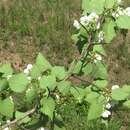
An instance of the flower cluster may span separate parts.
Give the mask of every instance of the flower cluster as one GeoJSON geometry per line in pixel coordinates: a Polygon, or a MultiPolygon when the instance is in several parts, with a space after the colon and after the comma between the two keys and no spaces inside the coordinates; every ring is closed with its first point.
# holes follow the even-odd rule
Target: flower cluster
{"type": "MultiPolygon", "coordinates": [[[[104,118],[109,118],[107,117],[111,116],[111,111],[110,110],[111,108],[114,104],[114,102],[110,104],[109,101],[110,103],[110,97],[108,101],[108,102],[105,107],[104,110],[104,111],[101,116],[104,118]]],[[[120,88],[119,85],[113,85],[111,89],[114,90],[120,88]]]]}
{"type": "Polygon", "coordinates": [[[80,19],[80,22],[79,22],[76,20],[75,19],[73,25],[76,29],[80,29],[82,25],[83,26],[87,26],[91,23],[97,23],[97,29],[101,28],[100,27],[100,23],[99,22],[98,23],[99,17],[95,12],[90,13],[92,14],[82,16],[80,19]]]}
{"type": "Polygon", "coordinates": [[[33,66],[32,64],[28,64],[26,68],[24,70],[24,74],[28,75],[33,66]]]}
{"type": "Polygon", "coordinates": [[[130,16],[130,7],[129,7],[125,9],[124,9],[120,7],[118,7],[116,11],[112,13],[112,16],[117,18],[118,17],[122,15],[125,15],[130,16]]]}
{"type": "Polygon", "coordinates": [[[104,32],[102,31],[100,31],[98,35],[98,42],[101,43],[104,39],[104,32]]]}

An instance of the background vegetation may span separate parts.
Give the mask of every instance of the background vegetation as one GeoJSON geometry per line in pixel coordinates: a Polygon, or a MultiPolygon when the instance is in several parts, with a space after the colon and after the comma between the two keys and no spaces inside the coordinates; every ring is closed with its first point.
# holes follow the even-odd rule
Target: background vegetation
{"type": "MultiPolygon", "coordinates": [[[[67,66],[69,62],[74,58],[72,57],[78,56],[75,46],[71,38],[71,34],[75,31],[72,25],[74,20],[81,14],[80,5],[81,0],[1,0],[0,3],[0,62],[11,62],[14,68],[18,71],[25,67],[26,63],[32,63],[36,56],[39,51],[43,53],[49,60],[52,63],[63,65],[63,64],[67,66]]],[[[64,121],[67,130],[126,130],[130,130],[130,116],[127,111],[123,114],[122,110],[118,116],[115,112],[115,117],[110,122],[108,129],[99,122],[97,120],[94,126],[87,122],[87,109],[81,104],[75,105],[74,101],[68,101],[65,103],[70,105],[59,106],[59,110],[62,114],[64,121]]],[[[125,39],[120,35],[115,39],[110,47],[105,47],[107,52],[111,56],[107,59],[108,65],[108,69],[110,76],[110,80],[111,84],[115,83],[119,84],[130,83],[130,31],[126,39],[125,39]]],[[[125,0],[125,5],[130,5],[130,0],[125,0]]]]}

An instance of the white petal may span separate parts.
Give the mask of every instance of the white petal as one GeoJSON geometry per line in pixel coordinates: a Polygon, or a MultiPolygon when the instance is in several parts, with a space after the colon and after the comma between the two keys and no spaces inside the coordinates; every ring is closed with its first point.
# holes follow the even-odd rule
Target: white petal
{"type": "Polygon", "coordinates": [[[112,90],[120,88],[119,85],[113,85],[112,88],[112,90]]]}
{"type": "Polygon", "coordinates": [[[73,26],[78,29],[80,29],[80,27],[81,27],[79,22],[76,20],[74,20],[73,26]]]}
{"type": "Polygon", "coordinates": [[[107,109],[110,109],[111,108],[111,104],[109,103],[107,103],[106,106],[107,109]]]}
{"type": "Polygon", "coordinates": [[[29,74],[29,70],[28,69],[24,69],[23,73],[24,71],[24,74],[28,74],[27,75],[29,74]]]}
{"type": "Polygon", "coordinates": [[[33,66],[32,64],[28,64],[27,67],[28,70],[31,70],[33,66]]]}

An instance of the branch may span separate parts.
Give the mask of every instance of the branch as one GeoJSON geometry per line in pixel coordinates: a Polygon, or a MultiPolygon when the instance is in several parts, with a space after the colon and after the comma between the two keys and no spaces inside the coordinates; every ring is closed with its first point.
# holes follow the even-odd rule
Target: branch
{"type": "Polygon", "coordinates": [[[35,107],[29,111],[26,112],[25,116],[21,117],[23,118],[17,119],[16,119],[2,126],[1,126],[0,130],[5,129],[5,128],[17,123],[18,122],[22,120],[28,116],[32,114],[36,111],[36,107],[35,107]]]}
{"type": "Polygon", "coordinates": [[[80,77],[76,75],[72,75],[73,78],[74,76],[74,78],[79,80],[87,84],[90,84],[94,86],[99,89],[99,87],[95,84],[87,80],[83,79],[80,77]]]}

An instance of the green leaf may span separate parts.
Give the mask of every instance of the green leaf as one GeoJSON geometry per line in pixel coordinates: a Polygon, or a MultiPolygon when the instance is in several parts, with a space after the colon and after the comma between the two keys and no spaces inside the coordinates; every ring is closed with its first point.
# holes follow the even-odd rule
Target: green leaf
{"type": "Polygon", "coordinates": [[[92,77],[95,79],[99,79],[97,78],[102,79],[107,79],[108,77],[107,69],[105,65],[100,62],[98,62],[94,65],[93,70],[92,77]]]}
{"type": "Polygon", "coordinates": [[[82,66],[82,62],[80,61],[74,66],[73,73],[74,74],[78,74],[80,71],[82,66]]]}
{"type": "Polygon", "coordinates": [[[122,29],[130,29],[130,16],[121,15],[121,17],[120,15],[116,21],[117,26],[122,29]]]}
{"type": "Polygon", "coordinates": [[[41,72],[43,72],[49,69],[51,69],[51,65],[45,58],[44,56],[43,58],[43,56],[40,52],[39,55],[38,55],[36,60],[36,64],[41,72]]]}
{"type": "Polygon", "coordinates": [[[8,84],[7,80],[3,79],[0,79],[0,91],[4,90],[8,88],[8,84]]]}
{"type": "Polygon", "coordinates": [[[68,94],[70,90],[71,84],[71,82],[67,81],[62,81],[58,83],[58,88],[59,92],[63,94],[64,95],[68,94]]]}
{"type": "Polygon", "coordinates": [[[130,100],[128,100],[124,102],[123,105],[126,107],[130,109],[130,100]]]}
{"type": "Polygon", "coordinates": [[[16,111],[15,116],[17,120],[22,119],[22,120],[20,120],[20,123],[26,123],[29,122],[31,119],[29,118],[29,116],[26,116],[26,113],[23,113],[24,112],[16,111]],[[25,116],[26,116],[26,117],[25,116]],[[25,117],[25,118],[24,118],[25,117]]]}
{"type": "Polygon", "coordinates": [[[9,87],[10,87],[12,91],[21,93],[22,92],[26,90],[28,84],[28,80],[26,76],[22,73],[18,73],[20,74],[16,74],[12,76],[9,80],[9,87]]]}
{"type": "Polygon", "coordinates": [[[90,0],[82,0],[82,8],[83,10],[87,10],[89,8],[90,0]]]}
{"type": "Polygon", "coordinates": [[[11,118],[13,117],[14,108],[14,104],[12,100],[9,98],[7,98],[3,100],[0,100],[0,113],[5,116],[11,118]]]}
{"type": "Polygon", "coordinates": [[[49,97],[50,98],[42,98],[40,102],[42,107],[40,108],[42,109],[40,109],[42,113],[46,115],[51,119],[53,119],[53,115],[55,108],[55,102],[53,98],[49,97]]]}
{"type": "Polygon", "coordinates": [[[30,72],[31,77],[32,79],[36,79],[41,76],[41,72],[38,66],[36,65],[37,64],[33,65],[33,67],[30,72]]]}
{"type": "Polygon", "coordinates": [[[108,81],[106,80],[97,80],[95,82],[94,80],[94,84],[100,89],[103,89],[107,87],[108,83],[108,81]]]}
{"type": "Polygon", "coordinates": [[[40,80],[40,87],[43,89],[49,88],[50,90],[54,90],[57,84],[56,79],[57,78],[53,75],[49,75],[47,76],[43,76],[40,80]]]}
{"type": "Polygon", "coordinates": [[[100,117],[103,111],[103,104],[97,103],[98,102],[93,102],[90,106],[88,113],[88,120],[92,120],[96,119],[100,117]]]}
{"type": "Polygon", "coordinates": [[[130,94],[130,85],[123,85],[122,88],[123,91],[130,94]]]}
{"type": "Polygon", "coordinates": [[[4,74],[1,76],[6,77],[9,75],[12,75],[13,74],[13,70],[11,66],[11,64],[5,64],[1,66],[0,67],[0,73],[4,74]]]}
{"type": "Polygon", "coordinates": [[[29,88],[26,92],[26,100],[28,103],[32,103],[37,96],[36,90],[33,88],[29,88]]]}
{"type": "Polygon", "coordinates": [[[87,0],[85,3],[85,0],[83,2],[84,5],[82,5],[82,8],[89,13],[94,12],[96,12],[98,14],[102,14],[104,10],[105,2],[105,0],[99,0],[101,1],[93,0],[87,0]]]}
{"type": "Polygon", "coordinates": [[[83,88],[77,87],[71,87],[70,91],[71,93],[74,97],[76,99],[80,102],[81,102],[85,95],[85,90],[83,88]]]}
{"type": "Polygon", "coordinates": [[[108,20],[104,25],[103,29],[104,33],[105,42],[108,43],[110,43],[116,35],[115,28],[114,30],[115,24],[115,22],[111,20],[108,20]]]}
{"type": "Polygon", "coordinates": [[[87,63],[89,64],[86,64],[85,68],[84,66],[82,70],[83,71],[85,75],[87,75],[91,73],[93,69],[93,67],[91,63],[87,63]]]}
{"type": "Polygon", "coordinates": [[[100,95],[99,94],[95,92],[90,92],[92,93],[89,93],[85,99],[85,100],[91,104],[92,103],[98,100],[98,98],[100,95]]]}
{"type": "Polygon", "coordinates": [[[129,93],[124,92],[122,88],[119,88],[112,91],[112,99],[119,101],[124,100],[129,96],[129,93]]]}
{"type": "Polygon", "coordinates": [[[65,68],[60,66],[56,66],[52,68],[52,74],[54,74],[56,78],[60,79],[58,80],[63,80],[65,78],[66,74],[65,68]]]}
{"type": "Polygon", "coordinates": [[[106,53],[102,45],[94,45],[93,51],[101,54],[106,55],[106,53]]]}
{"type": "Polygon", "coordinates": [[[110,9],[111,7],[112,9],[115,3],[115,0],[105,0],[105,8],[110,9]]]}

